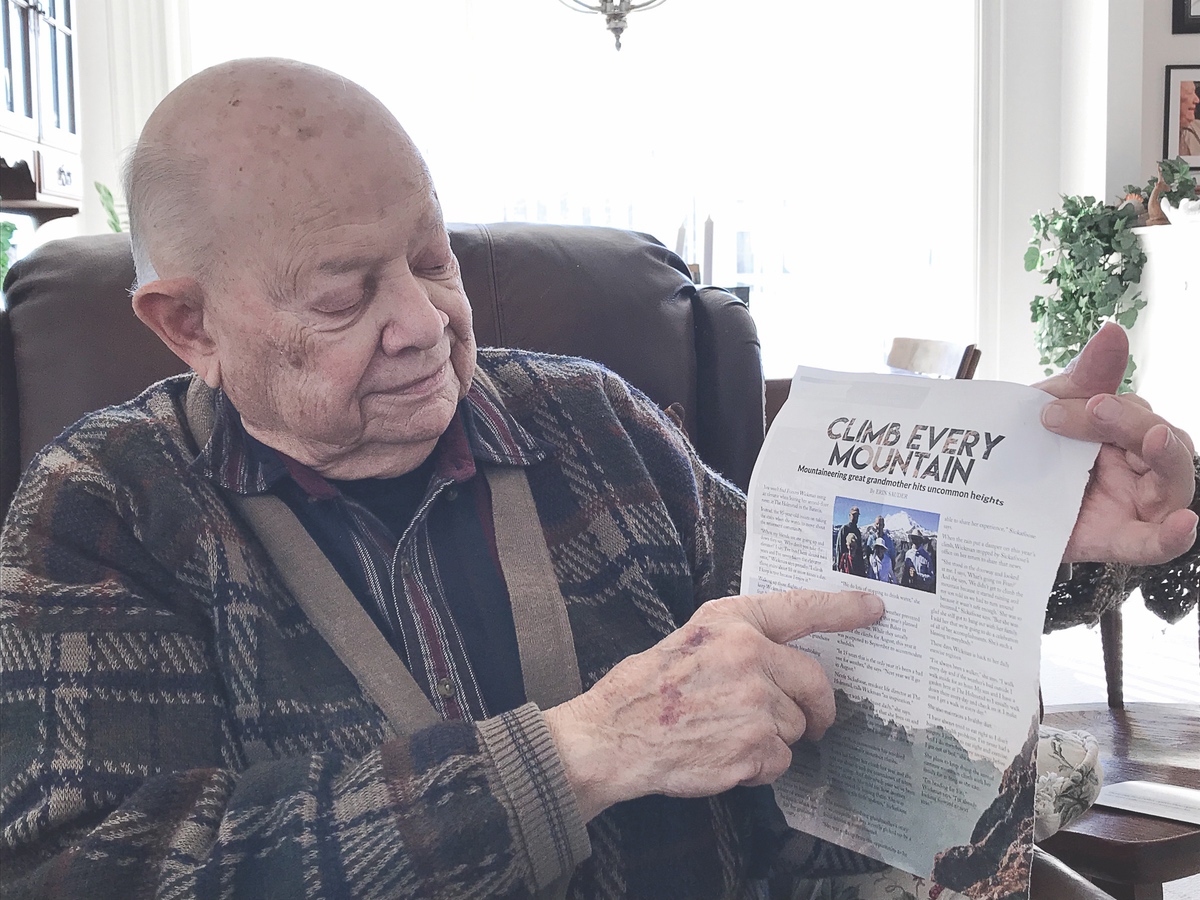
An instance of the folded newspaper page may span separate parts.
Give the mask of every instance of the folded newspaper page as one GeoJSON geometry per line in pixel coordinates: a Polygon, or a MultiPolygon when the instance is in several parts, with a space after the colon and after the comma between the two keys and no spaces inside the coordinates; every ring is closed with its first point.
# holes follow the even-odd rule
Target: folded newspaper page
{"type": "Polygon", "coordinates": [[[854,633],[810,635],[795,644],[820,660],[835,689],[837,720],[821,741],[795,744],[793,766],[773,787],[790,826],[847,847],[976,899],[1027,892],[1032,848],[1040,640],[1048,597],[1099,445],[1061,438],[1040,425],[1040,409],[1053,398],[1034,388],[998,382],[939,380],[897,375],[854,375],[801,368],[764,444],[751,481],[741,591],[750,594],[789,588],[873,590],[888,608],[880,624],[854,633]]]}

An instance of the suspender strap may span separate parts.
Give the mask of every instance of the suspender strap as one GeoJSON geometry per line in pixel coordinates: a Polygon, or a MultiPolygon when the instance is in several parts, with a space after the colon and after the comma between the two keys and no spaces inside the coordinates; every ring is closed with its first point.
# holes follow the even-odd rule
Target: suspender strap
{"type": "Polygon", "coordinates": [[[492,494],[491,502],[498,555],[510,598],[526,696],[544,711],[580,694],[582,689],[576,653],[566,608],[553,567],[525,470],[519,467],[492,466],[483,470],[492,494]]]}
{"type": "MultiPolygon", "coordinates": [[[[408,734],[441,720],[399,657],[319,547],[285,503],[270,494],[248,497],[233,495],[233,501],[270,556],[287,588],[316,628],[383,713],[396,734],[408,734]]],[[[546,710],[579,694],[582,688],[569,620],[525,472],[521,467],[492,467],[483,470],[491,491],[494,527],[500,564],[509,593],[527,699],[546,710]]],[[[206,446],[213,426],[212,391],[197,377],[187,394],[187,422],[198,447],[206,446]]]]}
{"type": "Polygon", "coordinates": [[[366,694],[378,706],[397,735],[409,735],[442,720],[401,659],[301,523],[283,501],[271,495],[236,497],[235,502],[275,563],[281,577],[310,621],[355,677],[366,694]]]}
{"type": "MultiPolygon", "coordinates": [[[[400,658],[296,516],[284,502],[270,494],[251,497],[233,495],[233,501],[262,544],[298,605],[357,681],[365,694],[377,705],[396,736],[408,735],[442,720],[400,658]]],[[[566,607],[555,575],[525,471],[518,467],[493,467],[484,473],[490,487],[498,555],[510,596],[527,699],[545,710],[581,693],[581,682],[566,607]]],[[[189,388],[186,403],[187,423],[198,448],[206,446],[213,427],[213,393],[198,376],[189,388]]],[[[538,893],[539,900],[562,900],[566,895],[572,873],[566,873],[538,893]]],[[[578,858],[587,856],[586,838],[578,858]]]]}
{"type": "MultiPolygon", "coordinates": [[[[354,676],[365,694],[379,707],[395,735],[408,735],[442,720],[404,664],[312,537],[283,501],[272,495],[246,496],[232,495],[232,500],[262,544],[294,599],[320,634],[354,676]]],[[[188,425],[199,448],[205,446],[211,433],[213,422],[211,390],[197,377],[188,392],[187,405],[188,425]]]]}

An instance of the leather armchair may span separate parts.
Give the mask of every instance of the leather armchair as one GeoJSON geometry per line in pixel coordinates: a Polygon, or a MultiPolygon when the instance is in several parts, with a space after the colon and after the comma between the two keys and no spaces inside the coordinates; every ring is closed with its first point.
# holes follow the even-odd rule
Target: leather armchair
{"type": "MultiPolygon", "coordinates": [[[[764,435],[764,393],[757,333],[744,303],[722,289],[694,286],[682,260],[648,235],[608,228],[507,223],[490,225],[451,225],[451,239],[472,306],[479,345],[506,346],[593,358],[618,372],[661,406],[680,404],[685,428],[703,458],[744,490],[764,435]]],[[[23,468],[38,450],[86,412],[129,399],[158,379],[183,371],[184,365],[133,314],[128,293],[135,278],[127,235],[113,234],[49,242],[12,267],[4,285],[8,309],[0,312],[0,516],[6,511],[23,468]]]]}
{"type": "MultiPolygon", "coordinates": [[[[647,393],[659,406],[682,405],[684,426],[704,459],[745,490],[764,435],[764,391],[757,334],[745,304],[727,291],[693,284],[681,260],[648,235],[606,228],[507,223],[451,226],[451,238],[473,310],[477,342],[582,356],[602,362],[647,393]]],[[[113,234],[49,242],[13,267],[4,283],[8,310],[0,310],[0,517],[5,513],[24,466],[42,446],[87,412],[131,398],[158,379],[183,371],[184,365],[133,314],[128,295],[134,276],[127,235],[113,234]]],[[[1105,896],[1039,850],[1034,869],[1034,897],[1082,899],[1105,896]]]]}

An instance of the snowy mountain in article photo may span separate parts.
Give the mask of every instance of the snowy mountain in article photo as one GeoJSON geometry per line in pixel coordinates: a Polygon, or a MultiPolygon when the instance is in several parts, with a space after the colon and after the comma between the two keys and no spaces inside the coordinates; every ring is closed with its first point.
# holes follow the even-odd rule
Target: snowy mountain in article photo
{"type": "Polygon", "coordinates": [[[861,852],[867,852],[888,863],[922,877],[929,877],[940,857],[946,872],[953,872],[955,884],[982,880],[973,877],[980,865],[996,856],[991,849],[971,849],[980,839],[980,823],[995,806],[1004,773],[988,760],[973,758],[952,733],[944,728],[908,729],[880,717],[869,699],[854,700],[841,689],[835,691],[837,710],[836,722],[819,742],[800,742],[793,747],[793,763],[784,780],[789,802],[801,804],[797,816],[787,816],[793,827],[861,852]]]}

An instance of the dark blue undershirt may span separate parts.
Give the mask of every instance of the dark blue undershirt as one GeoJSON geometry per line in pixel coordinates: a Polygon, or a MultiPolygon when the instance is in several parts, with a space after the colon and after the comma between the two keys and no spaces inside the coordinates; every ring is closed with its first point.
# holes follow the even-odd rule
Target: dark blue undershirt
{"type": "MultiPolygon", "coordinates": [[[[484,477],[477,473],[468,480],[444,488],[426,513],[430,540],[448,602],[489,711],[492,716],[519,706],[526,701],[509,595],[495,548],[490,492],[484,477]]],[[[344,497],[317,500],[290,478],[281,478],[273,490],[290,508],[403,660],[403,642],[393,635],[372,601],[365,572],[349,534],[348,516],[343,505],[352,501],[372,514],[389,534],[393,549],[418,510],[435,470],[432,456],[415,471],[393,478],[330,482],[344,497]]],[[[252,453],[274,452],[247,436],[256,446],[252,453]]]]}

